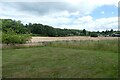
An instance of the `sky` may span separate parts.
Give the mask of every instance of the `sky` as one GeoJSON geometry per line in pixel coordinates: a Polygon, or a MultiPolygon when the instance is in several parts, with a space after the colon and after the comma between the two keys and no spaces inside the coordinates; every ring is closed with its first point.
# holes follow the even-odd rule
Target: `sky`
{"type": "Polygon", "coordinates": [[[63,28],[72,29],[85,29],[91,31],[100,31],[114,29],[114,30],[118,30],[118,4],[119,0],[0,0],[0,18],[4,19],[8,19],[19,20],[23,23],[25,24],[32,23],[39,23],[52,26],[56,28],[60,28],[65,29],[63,28]]]}

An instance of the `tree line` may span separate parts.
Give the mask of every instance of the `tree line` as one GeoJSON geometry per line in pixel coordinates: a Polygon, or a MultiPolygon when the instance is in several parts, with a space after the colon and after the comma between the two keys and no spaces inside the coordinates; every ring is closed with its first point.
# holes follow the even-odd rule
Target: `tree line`
{"type": "Polygon", "coordinates": [[[92,34],[103,35],[101,36],[110,35],[110,36],[114,33],[120,33],[119,31],[114,31],[113,29],[100,32],[99,31],[95,32],[88,31],[84,29],[83,30],[71,29],[65,29],[55,28],[51,26],[47,25],[45,25],[38,23],[39,24],[35,23],[34,24],[30,23],[25,25],[22,25],[24,24],[20,22],[22,21],[18,21],[10,19],[1,19],[2,21],[2,31],[6,33],[7,32],[11,32],[13,31],[18,34],[30,34],[34,36],[45,36],[56,37],[71,36],[90,36],[92,34]]]}
{"type": "Polygon", "coordinates": [[[83,36],[86,36],[86,32],[87,32],[85,29],[83,30],[70,29],[66,29],[54,28],[52,26],[40,24],[35,23],[33,24],[31,23],[24,25],[20,22],[22,21],[17,21],[10,19],[2,19],[2,31],[6,33],[7,32],[12,32],[13,31],[18,34],[30,34],[34,36],[38,36],[36,35],[41,36],[48,36],[55,37],[59,36],[57,37],[66,36],[81,36],[79,35],[83,36]]]}
{"type": "Polygon", "coordinates": [[[118,31],[114,31],[113,29],[100,32],[99,31],[95,32],[91,31],[88,31],[84,29],[83,30],[71,29],[65,29],[55,28],[51,26],[47,25],[45,25],[38,23],[33,23],[33,24],[31,23],[24,25],[20,20],[18,21],[10,19],[0,19],[0,23],[1,21],[2,25],[0,25],[0,30],[2,31],[3,35],[3,42],[8,43],[9,45],[9,41],[11,43],[13,43],[12,41],[14,41],[14,43],[24,43],[25,42],[29,39],[28,37],[31,36],[43,36],[58,37],[73,36],[89,36],[93,37],[102,36],[108,36],[106,35],[112,36],[113,32],[114,33],[120,34],[120,32],[118,31]],[[27,37],[25,36],[29,36],[27,37]]]}

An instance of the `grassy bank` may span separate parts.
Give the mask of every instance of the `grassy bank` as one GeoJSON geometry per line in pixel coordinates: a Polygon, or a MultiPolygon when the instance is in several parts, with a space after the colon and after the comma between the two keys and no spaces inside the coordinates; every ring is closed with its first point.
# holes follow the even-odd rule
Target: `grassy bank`
{"type": "Polygon", "coordinates": [[[118,40],[117,39],[115,40],[98,40],[96,41],[92,40],[88,40],[74,41],[58,41],[49,43],[48,46],[56,47],[67,48],[75,49],[86,50],[102,51],[114,52],[118,52],[118,40]]]}

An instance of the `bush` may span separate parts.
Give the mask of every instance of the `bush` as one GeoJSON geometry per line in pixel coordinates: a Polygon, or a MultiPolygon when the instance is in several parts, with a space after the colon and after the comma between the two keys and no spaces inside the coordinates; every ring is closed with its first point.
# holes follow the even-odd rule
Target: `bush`
{"type": "Polygon", "coordinates": [[[31,37],[29,35],[25,34],[13,34],[3,33],[2,38],[2,42],[8,44],[21,44],[26,43],[26,41],[30,40],[31,37]]]}
{"type": "Polygon", "coordinates": [[[93,37],[98,37],[98,35],[94,33],[89,36],[93,37]]]}

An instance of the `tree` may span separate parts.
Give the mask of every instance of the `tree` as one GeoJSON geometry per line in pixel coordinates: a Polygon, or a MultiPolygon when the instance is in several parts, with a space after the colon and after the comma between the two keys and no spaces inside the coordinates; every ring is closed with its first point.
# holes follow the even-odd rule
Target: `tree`
{"type": "Polygon", "coordinates": [[[91,35],[89,36],[93,37],[97,37],[99,36],[95,33],[91,33],[91,35]]]}
{"type": "Polygon", "coordinates": [[[86,36],[86,30],[84,28],[83,31],[84,36],[86,36]]]}
{"type": "Polygon", "coordinates": [[[9,19],[2,19],[2,42],[8,44],[18,44],[27,43],[25,42],[31,38],[28,34],[26,34],[28,31],[26,27],[25,29],[25,26],[20,22],[22,21],[17,21],[9,19]]]}
{"type": "Polygon", "coordinates": [[[113,33],[113,29],[111,29],[110,32],[113,33]]]}
{"type": "Polygon", "coordinates": [[[28,28],[24,28],[26,27],[20,22],[22,21],[17,21],[9,19],[2,19],[2,30],[3,32],[7,32],[9,28],[10,29],[13,30],[17,33],[20,34],[24,34],[28,32],[27,29],[28,28]]]}

